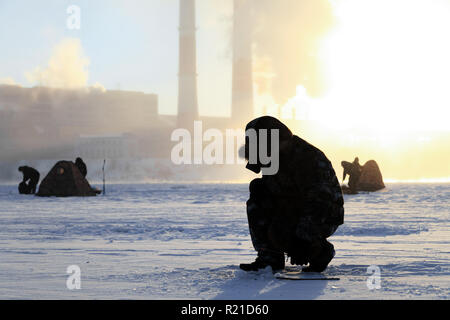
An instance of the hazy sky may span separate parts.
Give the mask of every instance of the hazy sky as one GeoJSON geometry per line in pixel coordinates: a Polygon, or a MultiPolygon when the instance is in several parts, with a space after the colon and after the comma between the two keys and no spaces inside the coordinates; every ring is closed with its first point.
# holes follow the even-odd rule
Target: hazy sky
{"type": "MultiPolygon", "coordinates": [[[[101,84],[107,89],[135,90],[158,94],[160,99],[160,113],[175,113],[177,104],[178,40],[178,0],[125,1],[109,0],[79,0],[75,1],[53,0],[34,1],[24,0],[12,1],[0,0],[0,38],[2,42],[0,53],[0,79],[4,82],[15,82],[24,86],[34,85],[26,75],[38,67],[45,68],[54,52],[54,48],[67,38],[80,38],[81,53],[90,63],[84,67],[88,73],[87,85],[101,84]],[[69,6],[74,4],[81,8],[81,30],[69,30],[66,26],[66,21],[69,15],[66,11],[69,6]]],[[[228,114],[231,97],[231,73],[229,43],[232,12],[232,2],[197,0],[199,96],[201,113],[224,115],[228,114]]]]}
{"type": "MultiPolygon", "coordinates": [[[[325,149],[348,136],[346,154],[334,156],[336,162],[351,153],[391,162],[393,153],[402,151],[402,162],[421,158],[419,151],[430,157],[416,168],[434,169],[435,154],[446,163],[437,170],[423,176],[450,176],[450,143],[447,138],[434,139],[433,135],[409,134],[416,131],[450,132],[448,122],[450,118],[450,0],[248,0],[254,3],[253,25],[254,31],[254,83],[256,94],[255,107],[258,112],[265,105],[270,114],[278,115],[279,107],[286,118],[296,109],[296,116],[306,116],[320,122],[325,149]],[[347,130],[346,134],[335,134],[336,130],[347,130]],[[421,145],[434,146],[429,152],[421,145]]],[[[177,109],[179,0],[14,0],[0,0],[0,83],[14,83],[28,87],[41,83],[53,86],[102,86],[108,89],[132,90],[159,94],[159,113],[175,114],[177,109]],[[81,30],[67,29],[68,9],[72,4],[81,7],[81,30]]],[[[231,45],[233,0],[197,0],[197,50],[199,109],[201,115],[229,116],[231,101],[231,45]]],[[[400,165],[391,170],[393,178],[400,165]]],[[[403,175],[407,177],[411,170],[406,168],[403,175]]]]}
{"type": "MultiPolygon", "coordinates": [[[[332,129],[341,126],[378,129],[382,123],[385,131],[400,131],[421,129],[450,131],[447,120],[450,116],[450,44],[450,0],[249,0],[254,2],[254,76],[257,112],[265,105],[270,112],[283,106],[284,115],[294,108],[300,108],[332,129]],[[303,102],[309,100],[309,106],[303,102]]],[[[84,83],[88,85],[100,85],[108,89],[134,90],[159,94],[160,113],[177,113],[178,36],[179,0],[70,0],[13,1],[0,0],[0,82],[31,86],[45,78],[51,85],[84,83]],[[81,30],[69,30],[66,25],[69,5],[78,5],[81,9],[81,30]],[[57,78],[53,82],[46,78],[57,78]]],[[[225,116],[230,114],[231,91],[231,37],[233,0],[197,0],[197,31],[199,107],[201,115],[225,116]]]]}
{"type": "MultiPolygon", "coordinates": [[[[5,49],[0,51],[0,82],[31,86],[37,84],[42,75],[51,73],[59,77],[68,64],[72,64],[71,70],[82,77],[68,82],[75,84],[82,79],[87,79],[87,85],[99,84],[109,89],[135,90],[159,94],[160,113],[176,113],[177,100],[179,0],[92,0],[43,0],[38,2],[26,0],[11,1],[0,0],[0,37],[5,49]],[[69,15],[66,10],[72,5],[81,7],[81,30],[70,30],[66,25],[69,15]],[[53,71],[45,70],[49,64],[53,64],[53,71]],[[77,66],[84,71],[84,75],[76,71],[77,66]],[[78,43],[69,40],[79,39],[78,43]]],[[[247,0],[254,3],[253,18],[249,21],[254,31],[255,90],[264,98],[256,100],[256,110],[266,105],[265,96],[273,96],[278,104],[283,104],[296,94],[296,86],[301,83],[313,94],[320,92],[320,73],[317,59],[318,39],[329,30],[333,19],[329,0],[247,0]]],[[[231,43],[233,7],[233,0],[196,0],[197,26],[197,51],[199,102],[200,113],[204,115],[226,116],[230,114],[231,94],[231,43]]],[[[44,85],[58,86],[61,81],[44,81],[44,85]]],[[[75,76],[66,70],[65,78],[75,76]]]]}

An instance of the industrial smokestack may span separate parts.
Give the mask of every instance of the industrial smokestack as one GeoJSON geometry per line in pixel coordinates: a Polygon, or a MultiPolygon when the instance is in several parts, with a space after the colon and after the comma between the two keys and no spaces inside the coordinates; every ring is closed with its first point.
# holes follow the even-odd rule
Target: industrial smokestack
{"type": "Polygon", "coordinates": [[[196,49],[195,2],[195,0],[180,0],[179,53],[179,69],[178,102],[178,125],[181,126],[194,123],[192,122],[198,118],[197,82],[196,49]]]}
{"type": "Polygon", "coordinates": [[[252,37],[251,0],[234,0],[233,33],[233,55],[232,78],[232,118],[235,123],[244,124],[251,120],[254,116],[253,103],[253,90],[252,67],[252,37]]]}

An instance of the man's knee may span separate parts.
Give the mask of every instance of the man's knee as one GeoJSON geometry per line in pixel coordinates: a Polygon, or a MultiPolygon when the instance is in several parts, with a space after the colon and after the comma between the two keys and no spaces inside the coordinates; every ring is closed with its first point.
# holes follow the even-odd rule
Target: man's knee
{"type": "Polygon", "coordinates": [[[326,224],[322,226],[320,236],[325,239],[329,237],[334,234],[338,227],[337,225],[327,224],[326,224]]]}

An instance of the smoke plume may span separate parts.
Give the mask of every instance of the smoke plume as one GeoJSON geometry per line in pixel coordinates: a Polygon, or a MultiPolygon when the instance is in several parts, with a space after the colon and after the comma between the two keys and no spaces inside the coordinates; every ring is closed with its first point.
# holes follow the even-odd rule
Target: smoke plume
{"type": "Polygon", "coordinates": [[[63,40],[53,48],[51,56],[46,67],[37,66],[32,72],[26,73],[27,80],[31,83],[49,87],[66,88],[79,88],[87,86],[87,83],[89,75],[88,68],[90,61],[84,54],[80,40],[73,38],[67,38],[63,40]]]}
{"type": "Polygon", "coordinates": [[[258,68],[255,80],[258,86],[258,91],[270,89],[275,100],[279,104],[285,104],[289,98],[295,96],[297,85],[303,85],[311,96],[319,96],[324,88],[321,77],[320,64],[317,54],[321,38],[330,30],[334,23],[333,9],[329,0],[254,0],[254,55],[258,68]],[[261,69],[265,66],[266,70],[261,69]]]}

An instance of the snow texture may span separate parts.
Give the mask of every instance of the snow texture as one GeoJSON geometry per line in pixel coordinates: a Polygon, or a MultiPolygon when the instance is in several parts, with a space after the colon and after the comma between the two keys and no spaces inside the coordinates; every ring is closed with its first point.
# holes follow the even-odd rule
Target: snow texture
{"type": "Polygon", "coordinates": [[[243,184],[108,184],[107,195],[90,198],[45,198],[18,195],[16,185],[0,185],[0,299],[448,299],[450,290],[449,238],[449,212],[450,184],[392,184],[380,192],[345,196],[345,222],[330,239],[336,249],[336,256],[324,274],[330,277],[340,277],[340,281],[285,281],[276,279],[269,268],[258,272],[242,272],[238,263],[254,261],[255,255],[249,236],[245,207],[248,196],[248,186],[243,184]],[[69,265],[78,265],[81,270],[81,290],[70,290],[65,286],[69,275],[66,271],[69,265]],[[372,264],[380,267],[380,289],[375,289],[367,285],[373,275],[367,271],[372,264]]]}

